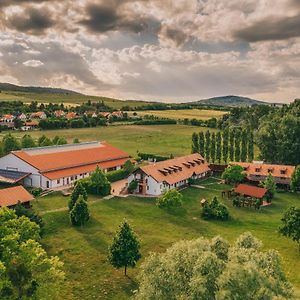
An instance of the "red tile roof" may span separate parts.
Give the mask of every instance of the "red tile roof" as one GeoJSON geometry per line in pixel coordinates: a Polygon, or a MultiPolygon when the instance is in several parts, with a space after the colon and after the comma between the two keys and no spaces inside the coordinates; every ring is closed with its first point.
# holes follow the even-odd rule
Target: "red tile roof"
{"type": "Polygon", "coordinates": [[[92,164],[81,166],[53,171],[45,172],[41,174],[52,180],[61,178],[66,177],[68,177],[85,173],[89,173],[95,171],[96,167],[98,166],[102,169],[106,169],[115,167],[119,166],[123,166],[128,159],[129,158],[124,158],[120,159],[114,160],[109,161],[92,164]]]}
{"type": "Polygon", "coordinates": [[[235,188],[234,192],[238,193],[239,194],[248,196],[258,198],[260,199],[264,197],[267,191],[267,189],[258,187],[245,184],[240,184],[235,188]]]}
{"type": "Polygon", "coordinates": [[[273,177],[291,178],[292,175],[295,169],[295,166],[287,165],[279,165],[273,164],[257,163],[237,162],[233,162],[229,164],[235,165],[239,165],[244,168],[244,169],[248,176],[252,175],[267,176],[270,171],[273,177]],[[286,170],[285,174],[281,174],[281,170],[286,170]],[[257,173],[256,169],[260,169],[257,173]]]}
{"type": "Polygon", "coordinates": [[[125,152],[114,147],[106,143],[93,142],[91,143],[70,144],[59,146],[55,146],[27,149],[23,149],[19,151],[13,151],[12,154],[23,160],[37,169],[41,172],[46,173],[44,172],[54,171],[76,167],[80,167],[93,164],[104,163],[113,164],[113,161],[121,159],[129,159],[129,155],[125,152]]]}
{"type": "Polygon", "coordinates": [[[69,112],[64,116],[68,119],[73,119],[77,117],[77,113],[75,112],[69,112]]]}
{"type": "Polygon", "coordinates": [[[168,160],[163,161],[144,166],[140,168],[143,172],[152,177],[158,182],[162,182],[164,181],[169,184],[173,184],[183,180],[186,180],[190,178],[195,174],[198,175],[210,171],[210,169],[207,163],[200,154],[193,154],[168,160]]]}
{"type": "Polygon", "coordinates": [[[30,201],[34,200],[34,198],[26,189],[21,186],[15,186],[17,187],[13,187],[0,190],[0,207],[7,207],[15,205],[20,201],[21,203],[30,201]]]}

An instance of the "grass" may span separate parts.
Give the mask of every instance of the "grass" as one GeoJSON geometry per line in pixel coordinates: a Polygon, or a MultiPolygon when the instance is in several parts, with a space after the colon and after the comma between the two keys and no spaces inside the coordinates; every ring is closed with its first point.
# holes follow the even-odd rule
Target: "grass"
{"type": "Polygon", "coordinates": [[[96,96],[92,96],[76,94],[62,94],[40,93],[21,92],[5,91],[0,92],[0,101],[11,101],[18,100],[22,101],[26,103],[30,103],[32,101],[36,101],[40,103],[63,103],[67,106],[72,106],[76,105],[81,104],[90,100],[94,102],[103,101],[107,105],[115,109],[121,109],[123,106],[136,107],[144,105],[151,102],[140,101],[126,100],[121,100],[112,98],[96,96]]]}
{"type": "MultiPolygon", "coordinates": [[[[128,152],[131,156],[136,156],[137,150],[141,152],[153,153],[163,155],[170,155],[171,153],[176,156],[181,155],[190,154],[191,150],[191,137],[193,132],[198,132],[202,130],[207,130],[207,128],[181,125],[153,125],[147,126],[123,125],[121,126],[112,126],[92,128],[75,129],[39,131],[33,131],[28,133],[36,139],[44,134],[50,138],[52,138],[57,135],[63,136],[71,143],[74,138],[79,138],[80,141],[93,141],[97,140],[102,141],[106,141],[123,150],[128,152]]],[[[13,133],[18,137],[22,137],[25,133],[21,132],[13,133]]],[[[0,138],[6,133],[4,132],[0,134],[0,138]]],[[[214,129],[210,129],[210,131],[214,131],[214,129]]]]}
{"type": "MultiPolygon", "coordinates": [[[[207,120],[214,117],[219,118],[223,115],[227,113],[228,112],[222,111],[211,110],[195,109],[184,109],[182,110],[163,110],[157,111],[159,110],[138,111],[136,112],[138,116],[151,115],[153,115],[162,118],[169,118],[178,120],[181,119],[181,120],[186,118],[189,119],[207,120]]],[[[134,113],[132,112],[128,112],[130,116],[134,113]]]]}
{"type": "Polygon", "coordinates": [[[122,270],[114,270],[107,261],[107,251],[116,230],[121,221],[125,218],[130,222],[141,241],[143,258],[147,257],[150,251],[161,252],[178,240],[196,238],[202,236],[211,238],[216,235],[220,235],[232,242],[244,231],[250,231],[263,241],[265,249],[272,248],[278,250],[282,256],[282,261],[286,274],[297,290],[299,297],[300,281],[298,274],[300,263],[297,245],[288,239],[278,235],[277,231],[282,213],[289,207],[293,205],[299,205],[299,198],[296,194],[284,193],[277,194],[271,206],[263,208],[258,211],[248,208],[234,208],[227,199],[222,200],[229,208],[231,217],[230,221],[205,221],[200,218],[200,199],[205,198],[210,198],[216,195],[220,198],[220,191],[211,190],[208,186],[206,189],[189,188],[183,191],[184,201],[183,208],[173,211],[161,210],[155,206],[155,200],[150,198],[137,198],[133,197],[123,198],[116,197],[109,200],[101,200],[90,204],[91,220],[83,228],[77,228],[70,226],[67,211],[61,211],[49,213],[45,211],[49,209],[47,202],[51,202],[50,206],[52,210],[60,200],[65,203],[65,198],[59,195],[52,195],[41,199],[35,204],[38,210],[44,213],[43,217],[46,223],[46,232],[42,242],[51,255],[58,255],[65,265],[66,280],[62,284],[63,294],[61,299],[128,299],[137,288],[136,278],[139,271],[140,262],[136,269],[129,269],[129,278],[125,277],[122,270]]]}

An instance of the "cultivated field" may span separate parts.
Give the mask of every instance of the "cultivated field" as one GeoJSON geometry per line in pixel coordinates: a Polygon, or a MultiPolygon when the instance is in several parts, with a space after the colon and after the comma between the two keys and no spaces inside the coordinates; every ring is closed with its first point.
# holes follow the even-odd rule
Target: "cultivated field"
{"type": "Polygon", "coordinates": [[[75,228],[70,225],[67,209],[63,210],[67,203],[67,198],[57,194],[47,196],[38,200],[35,206],[39,212],[43,214],[46,225],[45,235],[41,241],[51,255],[58,255],[63,262],[66,275],[66,279],[62,284],[62,291],[60,299],[129,299],[137,288],[137,276],[140,265],[139,261],[137,268],[128,270],[129,277],[125,277],[122,270],[114,270],[107,261],[107,251],[116,230],[121,221],[126,218],[134,228],[140,239],[142,256],[146,257],[150,251],[161,252],[174,243],[182,239],[193,239],[201,236],[208,237],[220,235],[232,242],[240,234],[246,231],[250,231],[256,236],[263,241],[265,249],[272,248],[278,250],[282,256],[284,269],[289,279],[296,288],[299,297],[300,280],[299,273],[300,265],[299,254],[296,243],[278,235],[277,231],[282,213],[289,207],[296,204],[299,200],[297,195],[286,193],[277,194],[271,206],[263,208],[258,211],[248,208],[234,208],[227,199],[222,200],[230,209],[231,220],[227,221],[205,221],[200,218],[200,199],[205,198],[210,198],[216,195],[220,198],[223,185],[211,184],[204,189],[189,188],[183,191],[184,201],[183,208],[172,211],[165,211],[155,206],[155,200],[150,198],[137,198],[133,197],[104,200],[93,198],[89,198],[90,204],[91,220],[83,228],[75,228]]]}
{"type": "Polygon", "coordinates": [[[8,92],[2,91],[0,94],[0,101],[11,101],[18,100],[22,101],[26,103],[30,103],[32,101],[36,101],[40,103],[63,103],[67,106],[72,106],[80,104],[88,101],[89,100],[96,102],[97,101],[103,101],[107,105],[115,109],[120,109],[124,106],[134,107],[141,106],[147,104],[147,102],[139,101],[132,101],[128,100],[124,101],[122,100],[104,97],[92,96],[72,94],[60,94],[38,93],[16,92],[8,92]]]}
{"type": "MultiPolygon", "coordinates": [[[[211,110],[195,109],[186,109],[184,110],[162,110],[158,111],[156,110],[138,111],[136,112],[138,116],[151,115],[153,115],[162,118],[166,118],[177,119],[175,120],[181,119],[181,120],[186,118],[188,119],[207,120],[214,117],[218,118],[227,113],[228,112],[222,111],[211,110]]],[[[128,112],[130,116],[131,114],[132,116],[133,112],[128,112]]]]}

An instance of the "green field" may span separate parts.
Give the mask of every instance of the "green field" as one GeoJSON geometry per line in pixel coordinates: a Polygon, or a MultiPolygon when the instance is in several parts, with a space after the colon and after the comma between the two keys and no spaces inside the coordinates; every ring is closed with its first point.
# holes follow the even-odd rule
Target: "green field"
{"type": "MultiPolygon", "coordinates": [[[[181,119],[192,119],[203,120],[207,120],[214,117],[219,118],[228,112],[222,111],[211,110],[195,109],[184,109],[182,110],[152,110],[140,111],[136,111],[138,117],[139,116],[152,115],[157,117],[164,118],[169,118],[178,120],[181,119]]],[[[133,113],[134,112],[128,112],[131,117],[133,113]]]]}
{"type": "MultiPolygon", "coordinates": [[[[132,125],[112,126],[91,128],[73,129],[34,131],[26,132],[36,138],[36,139],[44,134],[50,138],[52,138],[57,135],[64,136],[71,144],[74,138],[79,138],[80,142],[89,141],[106,141],[115,146],[127,152],[132,156],[135,157],[138,152],[136,151],[168,156],[172,154],[175,156],[190,154],[191,150],[191,137],[193,132],[207,131],[207,128],[203,127],[180,125],[174,125],[132,125]]],[[[13,134],[20,138],[27,133],[21,132],[13,132],[13,134]]],[[[259,156],[257,146],[255,149],[255,157],[259,156]]],[[[0,135],[0,139],[7,133],[3,131],[0,135]]],[[[208,129],[212,132],[218,130],[214,129],[208,129]]]]}
{"type": "Polygon", "coordinates": [[[40,93],[18,92],[8,92],[2,91],[0,94],[0,101],[11,101],[18,100],[22,101],[26,103],[30,103],[32,101],[36,101],[40,103],[63,103],[67,106],[72,106],[86,102],[90,100],[95,102],[102,101],[107,105],[115,109],[120,109],[124,106],[135,107],[144,105],[151,102],[125,100],[125,101],[111,98],[94,96],[83,95],[73,94],[58,94],[40,93]]]}
{"type": "MultiPolygon", "coordinates": [[[[56,135],[64,136],[69,142],[72,142],[74,138],[79,138],[80,141],[106,141],[134,156],[136,155],[136,151],[152,153],[163,155],[168,155],[172,154],[177,156],[180,155],[189,154],[191,150],[191,136],[194,131],[206,130],[207,128],[179,125],[153,125],[147,126],[124,125],[120,126],[112,126],[92,128],[58,130],[38,131],[32,131],[28,133],[36,138],[44,134],[52,139],[56,135]]],[[[13,133],[19,137],[24,136],[24,132],[13,133]]],[[[5,134],[4,132],[0,133],[0,139],[5,134]]]]}
{"type": "Polygon", "coordinates": [[[296,194],[285,193],[277,194],[271,206],[263,208],[259,211],[248,208],[234,208],[228,200],[223,200],[230,210],[231,219],[227,221],[205,221],[200,218],[200,199],[205,198],[210,198],[215,195],[219,196],[223,186],[214,184],[202,189],[189,188],[183,191],[184,201],[183,208],[172,211],[164,211],[155,206],[155,200],[150,198],[137,198],[133,197],[104,200],[99,199],[89,204],[92,219],[83,228],[75,228],[70,225],[67,211],[50,211],[57,208],[61,210],[66,204],[67,198],[59,195],[50,195],[40,199],[34,205],[43,216],[46,223],[45,235],[42,239],[42,243],[51,255],[58,255],[63,262],[66,275],[66,279],[62,284],[62,293],[60,299],[128,299],[137,288],[136,278],[139,271],[140,262],[136,269],[129,269],[129,278],[123,275],[123,270],[114,270],[107,261],[107,251],[116,230],[121,221],[125,218],[132,224],[141,241],[141,251],[144,259],[150,251],[160,252],[164,250],[178,240],[185,239],[193,239],[201,236],[208,237],[220,235],[232,242],[240,234],[246,231],[250,231],[256,236],[263,241],[265,249],[272,248],[280,252],[284,269],[289,279],[295,287],[299,298],[300,280],[299,274],[300,262],[297,244],[286,238],[279,236],[277,232],[282,214],[287,208],[293,205],[299,205],[299,198],[296,194]]]}

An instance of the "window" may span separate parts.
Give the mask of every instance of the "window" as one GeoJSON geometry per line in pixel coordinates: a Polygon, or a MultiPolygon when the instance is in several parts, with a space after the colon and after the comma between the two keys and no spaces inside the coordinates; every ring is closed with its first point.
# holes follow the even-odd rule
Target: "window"
{"type": "Polygon", "coordinates": [[[46,187],[49,188],[50,186],[50,182],[48,181],[46,181],[46,187]]]}
{"type": "Polygon", "coordinates": [[[147,190],[149,190],[149,186],[147,186],[147,190]]]}
{"type": "Polygon", "coordinates": [[[255,172],[260,172],[260,168],[255,168],[255,172]]]}
{"type": "Polygon", "coordinates": [[[268,173],[272,173],[273,169],[268,169],[268,173]]]}
{"type": "Polygon", "coordinates": [[[60,184],[60,179],[57,179],[57,184],[60,184]]]}
{"type": "Polygon", "coordinates": [[[75,180],[77,180],[77,175],[75,175],[75,180]]]}
{"type": "Polygon", "coordinates": [[[72,182],[74,178],[72,177],[74,176],[71,176],[71,180],[72,182]]]}
{"type": "Polygon", "coordinates": [[[281,169],[280,174],[284,174],[282,175],[286,174],[286,170],[282,170],[281,169]]]}

